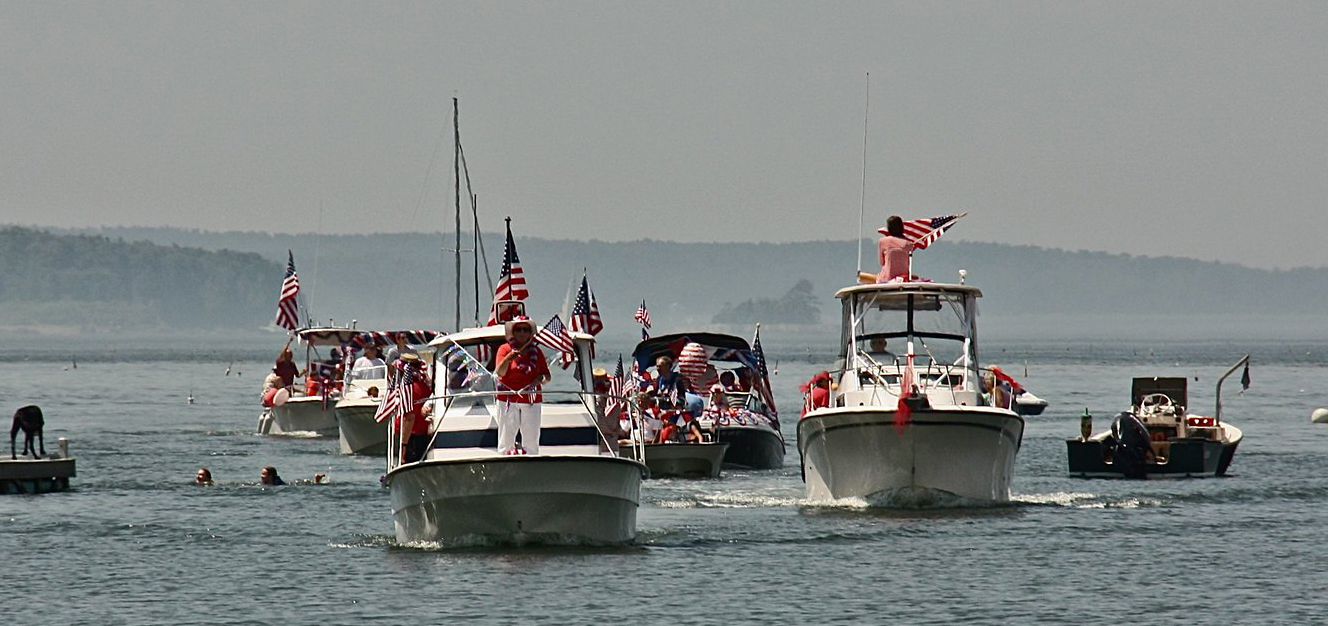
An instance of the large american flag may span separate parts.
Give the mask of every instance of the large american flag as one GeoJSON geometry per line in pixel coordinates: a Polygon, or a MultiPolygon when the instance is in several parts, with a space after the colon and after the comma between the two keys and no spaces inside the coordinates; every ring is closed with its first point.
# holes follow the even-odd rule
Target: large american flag
{"type": "Polygon", "coordinates": [[[293,259],[293,253],[288,249],[288,263],[282,285],[278,303],[278,310],[275,320],[275,324],[292,332],[298,328],[299,320],[297,298],[300,288],[299,282],[293,259]]]}
{"type": "Polygon", "coordinates": [[[758,324],[751,350],[761,379],[757,389],[763,402],[766,406],[770,417],[778,424],[778,415],[771,389],[766,358],[761,344],[758,324]]]}
{"type": "Polygon", "coordinates": [[[583,279],[574,305],[571,313],[570,324],[572,331],[585,333],[591,335],[596,335],[604,328],[596,300],[588,285],[587,277],[583,275],[583,279]]]}
{"type": "Polygon", "coordinates": [[[904,221],[904,237],[914,242],[916,249],[925,249],[934,242],[961,218],[967,215],[963,213],[956,215],[950,215],[924,219],[904,221]]]}
{"type": "Polygon", "coordinates": [[[556,313],[539,331],[536,335],[535,340],[538,344],[548,347],[561,353],[563,357],[563,368],[565,369],[573,362],[575,353],[574,342],[556,313]]]}
{"type": "Polygon", "coordinates": [[[506,218],[506,238],[503,261],[501,267],[499,281],[495,289],[494,302],[487,325],[497,325],[497,302],[507,300],[524,301],[530,296],[526,287],[526,283],[515,246],[510,226],[511,218],[506,218]]]}

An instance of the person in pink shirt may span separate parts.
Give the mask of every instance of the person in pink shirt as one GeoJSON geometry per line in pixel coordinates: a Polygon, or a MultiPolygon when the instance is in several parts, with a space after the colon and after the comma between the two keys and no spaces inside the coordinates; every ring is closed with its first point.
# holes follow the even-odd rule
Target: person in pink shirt
{"type": "Polygon", "coordinates": [[[879,259],[881,264],[881,270],[876,279],[876,283],[885,283],[902,277],[905,281],[909,280],[909,259],[914,247],[914,243],[905,238],[902,218],[897,215],[892,215],[887,220],[885,233],[878,242],[879,259]]]}

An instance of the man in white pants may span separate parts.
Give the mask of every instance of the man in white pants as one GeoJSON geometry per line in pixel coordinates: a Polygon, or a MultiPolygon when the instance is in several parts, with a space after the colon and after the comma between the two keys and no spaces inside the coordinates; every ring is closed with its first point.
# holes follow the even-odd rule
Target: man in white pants
{"type": "Polygon", "coordinates": [[[505,327],[506,342],[497,350],[495,371],[499,381],[498,406],[498,449],[500,454],[538,454],[542,403],[541,386],[552,378],[544,355],[534,342],[535,328],[530,320],[522,318],[506,322],[505,327]],[[523,444],[518,448],[515,441],[519,429],[523,444]]]}

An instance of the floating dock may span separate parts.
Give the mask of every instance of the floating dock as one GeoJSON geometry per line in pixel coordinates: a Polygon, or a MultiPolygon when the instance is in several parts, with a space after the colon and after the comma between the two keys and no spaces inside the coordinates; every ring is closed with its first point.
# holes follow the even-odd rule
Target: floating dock
{"type": "Polygon", "coordinates": [[[0,459],[0,494],[33,494],[64,491],[69,489],[71,477],[75,476],[75,458],[46,458],[44,459],[0,459]]]}

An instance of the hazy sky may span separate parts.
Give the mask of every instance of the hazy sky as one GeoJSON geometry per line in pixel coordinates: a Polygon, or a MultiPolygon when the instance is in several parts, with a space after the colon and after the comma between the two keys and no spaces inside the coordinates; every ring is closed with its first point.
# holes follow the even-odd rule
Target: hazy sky
{"type": "Polygon", "coordinates": [[[451,97],[460,97],[462,137],[486,228],[497,229],[510,213],[516,234],[576,238],[777,241],[850,238],[858,231],[866,72],[871,72],[866,179],[867,235],[892,212],[912,218],[969,211],[947,238],[1225,260],[1261,267],[1328,266],[1328,9],[1323,2],[869,2],[355,2],[3,2],[0,14],[0,222],[57,226],[146,225],[285,232],[450,230],[452,206],[451,97]]]}

